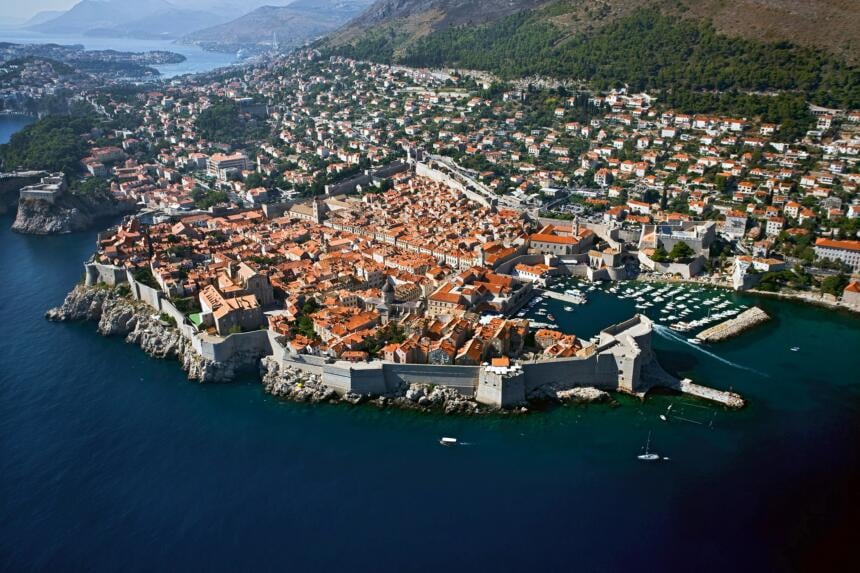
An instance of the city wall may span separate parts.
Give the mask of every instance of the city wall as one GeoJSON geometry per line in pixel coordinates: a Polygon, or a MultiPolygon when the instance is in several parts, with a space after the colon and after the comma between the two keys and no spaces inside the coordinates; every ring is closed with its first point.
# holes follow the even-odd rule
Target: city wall
{"type": "Polygon", "coordinates": [[[639,252],[639,260],[643,265],[651,270],[662,274],[671,275],[678,275],[685,279],[689,279],[701,273],[704,267],[705,259],[703,256],[699,256],[688,263],[669,263],[655,262],[642,252],[639,252]]]}
{"type": "Polygon", "coordinates": [[[390,363],[379,361],[367,363],[352,363],[290,352],[279,340],[278,335],[268,329],[220,337],[198,332],[182,313],[159,291],[139,282],[126,269],[90,262],[86,267],[87,285],[103,282],[112,285],[127,283],[134,298],[144,302],[155,311],[172,317],[183,336],[190,340],[193,349],[206,359],[217,362],[237,362],[250,365],[265,356],[273,356],[279,364],[321,376],[323,384],[341,394],[352,393],[362,395],[400,394],[411,384],[443,386],[492,406],[510,406],[525,402],[529,393],[540,387],[550,385],[557,391],[580,386],[592,386],[608,390],[637,391],[641,367],[651,359],[650,345],[651,323],[647,318],[637,316],[601,331],[599,346],[590,356],[528,362],[504,374],[485,366],[470,366],[390,363]]]}
{"type": "Polygon", "coordinates": [[[128,284],[132,297],[146,304],[159,314],[164,314],[174,319],[177,328],[184,337],[190,341],[193,349],[205,359],[217,362],[237,362],[248,363],[273,353],[268,330],[262,330],[231,334],[225,337],[218,337],[199,332],[187,320],[184,314],[167,299],[162,292],[139,282],[125,268],[97,263],[87,263],[85,267],[87,285],[91,286],[100,282],[113,286],[123,283],[128,284]]]}
{"type": "Polygon", "coordinates": [[[450,175],[442,171],[433,168],[426,164],[418,161],[415,166],[416,170],[416,175],[425,177],[463,193],[468,198],[486,207],[492,206],[486,197],[469,189],[462,183],[450,175]]]}

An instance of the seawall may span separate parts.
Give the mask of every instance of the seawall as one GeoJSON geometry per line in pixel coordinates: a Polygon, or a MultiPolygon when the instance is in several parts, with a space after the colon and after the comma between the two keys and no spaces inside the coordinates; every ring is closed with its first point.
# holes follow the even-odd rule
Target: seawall
{"type": "Polygon", "coordinates": [[[137,342],[152,355],[178,358],[191,378],[203,381],[224,381],[232,379],[242,367],[259,368],[266,390],[278,396],[300,400],[357,402],[370,399],[422,409],[439,408],[448,413],[474,413],[501,408],[521,408],[532,398],[566,400],[572,389],[587,388],[623,392],[643,397],[653,385],[679,389],[678,381],[668,376],[657,382],[646,380],[645,370],[660,370],[651,348],[652,322],[646,316],[638,315],[601,331],[598,343],[582,356],[521,362],[509,368],[473,366],[396,363],[380,361],[353,363],[324,357],[292,353],[277,334],[267,329],[221,337],[198,331],[161,291],[138,281],[125,268],[91,262],[86,265],[86,285],[77,287],[61,308],[49,311],[49,318],[56,320],[90,319],[99,321],[102,334],[124,334],[128,342],[137,342]],[[126,298],[118,295],[119,284],[129,289],[126,298]],[[169,339],[168,350],[162,351],[161,339],[169,339]]]}
{"type": "Polygon", "coordinates": [[[704,342],[718,342],[740,334],[743,332],[771,319],[763,310],[757,307],[754,307],[746,310],[737,316],[707,329],[696,335],[696,338],[704,342]]]}

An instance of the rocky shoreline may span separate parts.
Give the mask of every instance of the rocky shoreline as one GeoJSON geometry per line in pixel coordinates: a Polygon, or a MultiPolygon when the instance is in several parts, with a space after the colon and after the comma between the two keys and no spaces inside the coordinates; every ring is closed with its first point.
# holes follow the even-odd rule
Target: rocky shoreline
{"type": "Polygon", "coordinates": [[[47,319],[55,322],[78,321],[96,321],[98,332],[104,336],[122,336],[127,343],[138,345],[150,356],[161,359],[173,359],[178,361],[190,380],[202,382],[229,382],[236,376],[237,364],[213,362],[204,358],[192,348],[190,343],[174,326],[163,320],[146,304],[121,295],[117,289],[103,286],[89,287],[78,285],[69,294],[61,306],[49,310],[45,315],[47,319]]]}
{"type": "MultiPolygon", "coordinates": [[[[203,358],[173,324],[164,320],[149,306],[128,296],[121,289],[100,285],[93,286],[77,285],[67,296],[62,305],[46,312],[45,318],[55,322],[88,321],[97,323],[97,330],[100,335],[124,337],[125,342],[137,345],[151,357],[178,361],[190,380],[206,383],[222,383],[234,380],[241,369],[254,365],[216,362],[203,358]]],[[[355,405],[365,403],[381,407],[393,407],[430,413],[435,412],[451,415],[522,414],[530,411],[526,405],[511,409],[501,409],[483,405],[451,388],[424,384],[409,384],[388,395],[371,397],[348,393],[342,396],[323,384],[320,375],[304,371],[297,367],[282,364],[270,355],[259,361],[259,375],[265,392],[280,399],[310,403],[339,403],[355,405]]],[[[586,387],[560,391],[550,387],[541,387],[529,396],[529,403],[556,404],[582,404],[594,402],[613,402],[610,394],[599,389],[586,387]]]]}
{"type": "Polygon", "coordinates": [[[266,357],[261,360],[261,377],[264,390],[275,397],[292,401],[316,403],[345,403],[354,405],[367,403],[382,407],[394,407],[428,412],[439,411],[445,414],[463,414],[467,415],[499,412],[500,410],[483,406],[451,389],[413,384],[394,393],[373,398],[350,393],[340,396],[334,390],[323,385],[319,375],[305,372],[298,368],[280,364],[271,357],[266,357]]]}
{"type": "MultiPolygon", "coordinates": [[[[306,372],[297,367],[281,364],[272,357],[266,357],[261,360],[260,374],[264,390],[275,397],[299,402],[320,403],[346,403],[354,405],[367,403],[382,407],[393,407],[430,413],[440,412],[446,415],[522,414],[530,412],[526,405],[511,409],[503,409],[482,405],[452,389],[425,384],[412,384],[405,386],[390,394],[373,398],[350,393],[340,396],[333,390],[323,385],[319,375],[306,372]]],[[[530,402],[582,404],[596,402],[613,402],[609,393],[595,388],[584,387],[561,391],[546,386],[529,397],[530,402]]]]}
{"type": "Polygon", "coordinates": [[[89,229],[99,218],[116,216],[134,211],[135,206],[115,201],[110,197],[86,197],[73,194],[67,194],[59,198],[56,203],[41,200],[21,199],[18,202],[16,218],[12,226],[13,230],[20,233],[37,235],[64,234],[89,229]]]}

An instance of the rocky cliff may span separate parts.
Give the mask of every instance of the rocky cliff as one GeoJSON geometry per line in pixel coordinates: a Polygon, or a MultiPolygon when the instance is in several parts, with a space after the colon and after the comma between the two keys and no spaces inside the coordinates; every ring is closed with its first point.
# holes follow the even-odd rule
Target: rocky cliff
{"type": "Polygon", "coordinates": [[[189,340],[182,336],[176,327],[161,319],[152,308],[141,302],[122,296],[119,290],[103,286],[87,287],[79,284],[66,298],[62,305],[47,312],[46,319],[59,322],[83,320],[97,322],[98,333],[107,336],[123,336],[126,342],[138,345],[149,355],[156,358],[178,360],[189,379],[201,382],[224,382],[234,380],[239,364],[215,362],[204,358],[193,349],[189,340]]]}
{"type": "Polygon", "coordinates": [[[115,201],[112,197],[65,194],[52,203],[43,200],[19,199],[16,217],[12,229],[20,233],[41,235],[70,233],[87,229],[99,218],[119,215],[133,210],[135,206],[115,201]]]}

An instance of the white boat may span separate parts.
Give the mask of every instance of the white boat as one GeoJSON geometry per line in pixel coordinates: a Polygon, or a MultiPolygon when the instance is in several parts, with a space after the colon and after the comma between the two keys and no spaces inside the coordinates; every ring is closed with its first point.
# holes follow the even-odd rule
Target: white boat
{"type": "Polygon", "coordinates": [[[696,338],[688,338],[687,341],[688,342],[692,344],[698,345],[701,344],[701,340],[700,340],[696,338]]]}
{"type": "Polygon", "coordinates": [[[661,456],[658,454],[650,452],[650,443],[651,433],[650,431],[647,439],[644,453],[637,456],[638,459],[642,461],[657,461],[661,460],[661,456]]]}
{"type": "Polygon", "coordinates": [[[564,310],[568,312],[572,311],[573,309],[573,307],[571,306],[564,306],[564,310]]]}
{"type": "Polygon", "coordinates": [[[458,442],[456,438],[448,437],[442,437],[439,442],[441,445],[446,446],[454,446],[458,444],[458,442]]]}
{"type": "Polygon", "coordinates": [[[794,346],[796,347],[792,347],[789,349],[793,352],[798,352],[800,349],[800,347],[794,346]]]}

